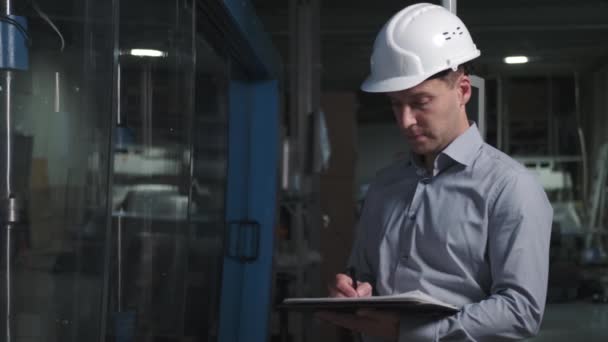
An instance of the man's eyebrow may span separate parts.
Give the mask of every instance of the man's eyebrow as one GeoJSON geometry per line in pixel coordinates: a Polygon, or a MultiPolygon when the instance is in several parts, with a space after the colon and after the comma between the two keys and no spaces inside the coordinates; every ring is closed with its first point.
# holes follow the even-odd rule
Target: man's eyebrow
{"type": "Polygon", "coordinates": [[[420,98],[429,97],[431,98],[435,96],[434,95],[426,91],[419,91],[402,97],[392,96],[388,94],[387,95],[387,96],[391,102],[396,102],[400,103],[404,101],[405,100],[406,101],[414,99],[415,100],[419,100],[420,98]]]}
{"type": "Polygon", "coordinates": [[[414,98],[429,97],[434,97],[434,95],[428,92],[424,91],[419,91],[421,92],[412,93],[414,94],[410,94],[406,97],[410,98],[414,98]]]}
{"type": "Polygon", "coordinates": [[[421,92],[419,93],[415,93],[407,96],[403,98],[396,98],[390,97],[390,101],[393,103],[401,103],[406,102],[419,101],[423,99],[430,99],[435,97],[431,94],[426,92],[421,92]]]}

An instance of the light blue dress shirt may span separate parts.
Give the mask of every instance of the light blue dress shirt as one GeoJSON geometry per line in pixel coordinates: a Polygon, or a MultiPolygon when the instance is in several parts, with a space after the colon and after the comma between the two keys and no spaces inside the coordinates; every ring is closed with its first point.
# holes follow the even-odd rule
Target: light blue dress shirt
{"type": "MultiPolygon", "coordinates": [[[[400,161],[380,172],[367,193],[349,265],[357,267],[361,280],[370,281],[377,295],[390,295],[417,289],[442,301],[461,307],[461,311],[455,315],[439,319],[403,316],[401,320],[399,341],[490,341],[517,340],[537,334],[544,313],[548,276],[549,248],[553,211],[544,191],[534,176],[521,165],[503,153],[483,142],[477,128],[474,124],[437,156],[432,175],[412,161],[400,161]]],[[[382,339],[367,338],[373,341],[382,339]]]]}

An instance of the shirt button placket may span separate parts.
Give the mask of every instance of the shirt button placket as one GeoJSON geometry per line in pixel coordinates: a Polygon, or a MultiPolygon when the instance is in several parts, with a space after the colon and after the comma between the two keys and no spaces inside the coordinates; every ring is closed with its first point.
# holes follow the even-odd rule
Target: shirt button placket
{"type": "MultiPolygon", "coordinates": [[[[406,230],[410,235],[408,240],[412,240],[415,234],[417,214],[422,197],[425,190],[426,180],[431,178],[421,178],[417,186],[413,197],[409,207],[408,216],[407,214],[408,220],[407,225],[409,229],[406,230]]],[[[405,248],[403,254],[399,256],[399,262],[401,265],[405,265],[409,262],[411,250],[408,245],[408,248],[405,248]]]]}

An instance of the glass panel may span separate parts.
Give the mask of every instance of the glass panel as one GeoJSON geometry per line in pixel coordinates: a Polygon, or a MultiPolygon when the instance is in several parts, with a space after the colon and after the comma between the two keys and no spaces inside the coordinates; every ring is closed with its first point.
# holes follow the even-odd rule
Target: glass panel
{"type": "Polygon", "coordinates": [[[186,336],[198,336],[203,341],[217,341],[220,291],[222,275],[221,268],[223,261],[223,245],[225,222],[225,212],[228,124],[227,113],[227,70],[205,41],[199,37],[196,41],[197,57],[195,112],[192,124],[192,197],[189,245],[188,268],[186,294],[186,313],[185,332],[186,336]]]}
{"type": "Polygon", "coordinates": [[[113,250],[108,340],[174,341],[192,338],[198,341],[215,340],[217,325],[217,308],[222,250],[226,165],[226,137],[227,131],[225,101],[226,68],[201,37],[195,36],[193,1],[156,1],[139,0],[120,2],[120,108],[115,146],[112,216],[112,232],[113,250]]]}
{"type": "MultiPolygon", "coordinates": [[[[113,76],[113,41],[112,2],[103,0],[75,1],[39,1],[34,5],[13,7],[15,14],[27,17],[29,36],[29,68],[24,71],[12,71],[14,82],[10,88],[3,84],[3,102],[8,97],[12,106],[10,112],[14,138],[12,146],[11,194],[22,204],[23,216],[8,230],[2,217],[2,274],[0,322],[2,333],[0,340],[8,342],[21,341],[98,341],[100,334],[106,248],[108,178],[113,76]],[[10,259],[11,269],[6,268],[6,249],[9,244],[11,249],[10,259]],[[11,312],[7,315],[6,299],[10,300],[11,312]],[[9,331],[6,324],[7,316],[12,318],[9,331]],[[11,287],[6,286],[8,277],[11,287]]],[[[0,125],[5,133],[7,109],[2,105],[0,125]]],[[[7,147],[7,141],[2,139],[0,146],[7,147]]],[[[3,79],[7,71],[0,71],[3,79]]],[[[7,194],[3,191],[2,202],[7,194]]]]}

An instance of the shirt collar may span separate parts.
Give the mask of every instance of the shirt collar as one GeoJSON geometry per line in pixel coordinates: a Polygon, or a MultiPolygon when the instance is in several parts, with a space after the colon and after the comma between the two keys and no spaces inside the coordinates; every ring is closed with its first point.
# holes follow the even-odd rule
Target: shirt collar
{"type": "Polygon", "coordinates": [[[448,156],[453,160],[465,166],[470,165],[474,160],[478,150],[483,145],[483,140],[477,127],[474,122],[469,122],[471,123],[470,127],[447,146],[441,153],[448,156]]]}
{"type": "MultiPolygon", "coordinates": [[[[440,152],[435,161],[435,172],[444,168],[450,164],[449,159],[466,166],[470,165],[473,161],[477,152],[483,143],[483,140],[475,123],[470,120],[470,127],[453,141],[441,152],[440,152]]],[[[411,153],[410,164],[415,167],[419,175],[426,173],[425,169],[420,156],[413,153],[411,153]]]]}

